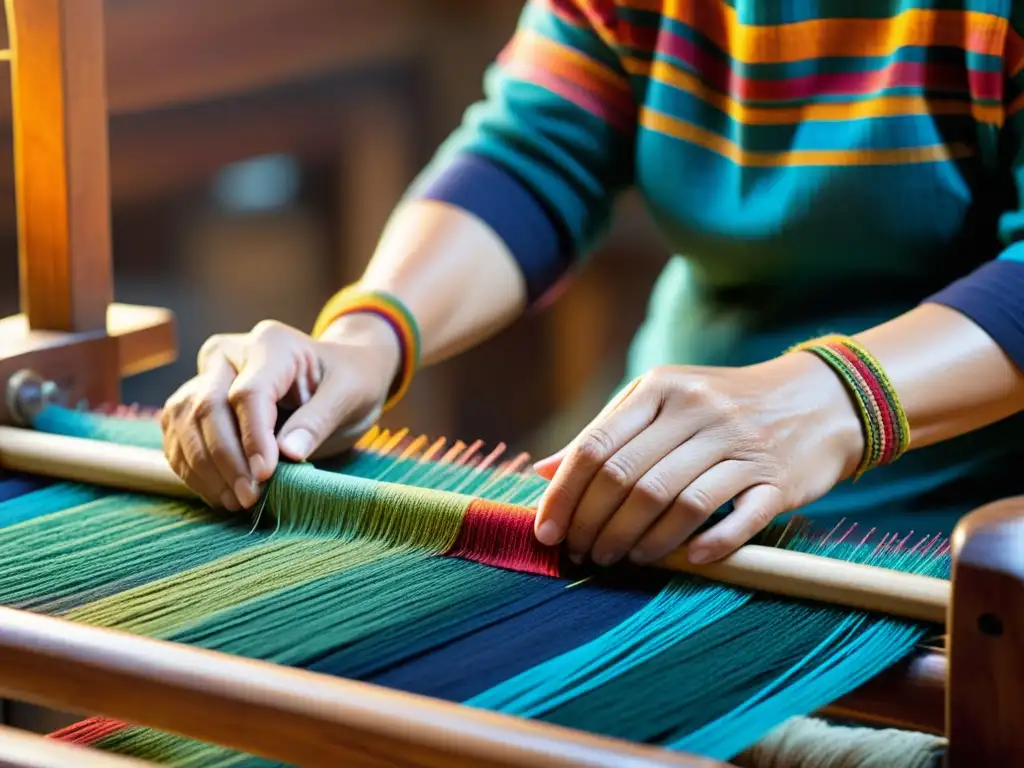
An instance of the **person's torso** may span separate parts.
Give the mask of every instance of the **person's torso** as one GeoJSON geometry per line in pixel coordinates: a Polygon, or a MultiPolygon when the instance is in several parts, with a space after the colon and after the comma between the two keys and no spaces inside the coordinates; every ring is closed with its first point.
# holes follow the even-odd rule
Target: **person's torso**
{"type": "MultiPolygon", "coordinates": [[[[829,330],[852,333],[895,316],[998,253],[997,223],[1000,213],[1016,203],[1001,137],[1009,0],[733,0],[625,0],[617,5],[615,44],[640,106],[634,180],[658,226],[677,254],[654,291],[649,316],[631,352],[629,376],[663,363],[743,365],[776,355],[795,342],[829,330]]],[[[889,497],[917,498],[955,478],[978,477],[1015,453],[1021,425],[1016,420],[902,460],[903,469],[887,468],[860,482],[854,496],[833,495],[833,508],[858,512],[876,485],[889,497]]]]}

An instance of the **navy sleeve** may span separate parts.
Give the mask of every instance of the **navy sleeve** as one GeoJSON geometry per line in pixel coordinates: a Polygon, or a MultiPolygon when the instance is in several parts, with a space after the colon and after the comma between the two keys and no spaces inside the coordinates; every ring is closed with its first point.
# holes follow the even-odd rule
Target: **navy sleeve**
{"type": "Polygon", "coordinates": [[[971,319],[983,329],[1018,367],[1024,370],[1024,261],[1009,257],[1010,252],[1024,246],[1023,242],[1012,247],[1000,258],[989,262],[930,297],[928,301],[953,308],[971,319]]]}
{"type": "Polygon", "coordinates": [[[476,216],[489,226],[507,246],[524,276],[530,303],[534,303],[566,274],[573,261],[571,239],[539,200],[509,172],[488,159],[466,153],[457,156],[415,194],[415,198],[441,201],[460,208],[476,216]]]}

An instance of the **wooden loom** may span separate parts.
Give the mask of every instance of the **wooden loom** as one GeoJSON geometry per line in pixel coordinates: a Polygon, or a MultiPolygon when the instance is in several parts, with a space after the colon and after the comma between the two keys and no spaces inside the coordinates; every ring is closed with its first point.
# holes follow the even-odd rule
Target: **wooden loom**
{"type": "MultiPolygon", "coordinates": [[[[102,0],[5,0],[10,32],[20,248],[21,315],[0,320],[0,382],[10,396],[0,402],[0,467],[181,495],[187,492],[157,456],[107,445],[101,457],[75,439],[46,436],[12,428],[17,404],[59,393],[65,401],[116,401],[120,378],[167,363],[175,357],[174,320],[166,309],[113,305],[108,206],[102,0]]],[[[86,715],[101,714],[303,766],[711,766],[713,761],[468,708],[378,687],[0,608],[0,688],[8,697],[86,715]]],[[[1024,764],[1024,742],[1016,733],[1024,705],[1024,497],[989,505],[964,518],[953,538],[955,562],[951,583],[749,546],[724,564],[699,570],[705,575],[744,586],[947,623],[947,649],[923,653],[834,704],[830,711],[847,718],[946,734],[949,766],[1000,766],[1024,764]]],[[[0,729],[0,764],[14,766],[131,766],[139,762],[55,743],[30,734],[0,729]]],[[[679,568],[682,558],[668,559],[666,567],[679,568]]]]}

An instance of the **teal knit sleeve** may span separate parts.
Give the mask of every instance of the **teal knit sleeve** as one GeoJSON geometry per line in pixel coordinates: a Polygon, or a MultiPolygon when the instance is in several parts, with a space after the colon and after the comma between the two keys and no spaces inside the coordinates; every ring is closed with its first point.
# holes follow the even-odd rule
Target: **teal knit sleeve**
{"type": "Polygon", "coordinates": [[[468,109],[459,128],[445,142],[411,191],[427,186],[460,157],[475,156],[501,167],[532,194],[569,238],[574,256],[590,250],[606,229],[615,195],[632,183],[637,108],[628,77],[612,47],[616,21],[612,4],[571,0],[530,0],[522,13],[515,34],[485,76],[484,98],[468,109]]]}

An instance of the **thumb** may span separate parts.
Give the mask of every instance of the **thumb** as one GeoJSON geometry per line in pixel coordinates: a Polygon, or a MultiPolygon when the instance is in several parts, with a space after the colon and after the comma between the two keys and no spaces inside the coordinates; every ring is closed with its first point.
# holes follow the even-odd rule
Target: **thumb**
{"type": "Polygon", "coordinates": [[[542,477],[547,480],[552,480],[563,460],[568,449],[563,448],[551,456],[538,461],[534,465],[534,470],[542,477]]]}
{"type": "Polygon", "coordinates": [[[297,462],[305,461],[330,439],[331,447],[339,452],[357,441],[360,436],[376,422],[381,412],[380,403],[368,402],[360,391],[353,386],[350,379],[344,382],[334,380],[328,375],[310,399],[289,417],[278,434],[278,444],[282,453],[290,459],[297,462]]]}

